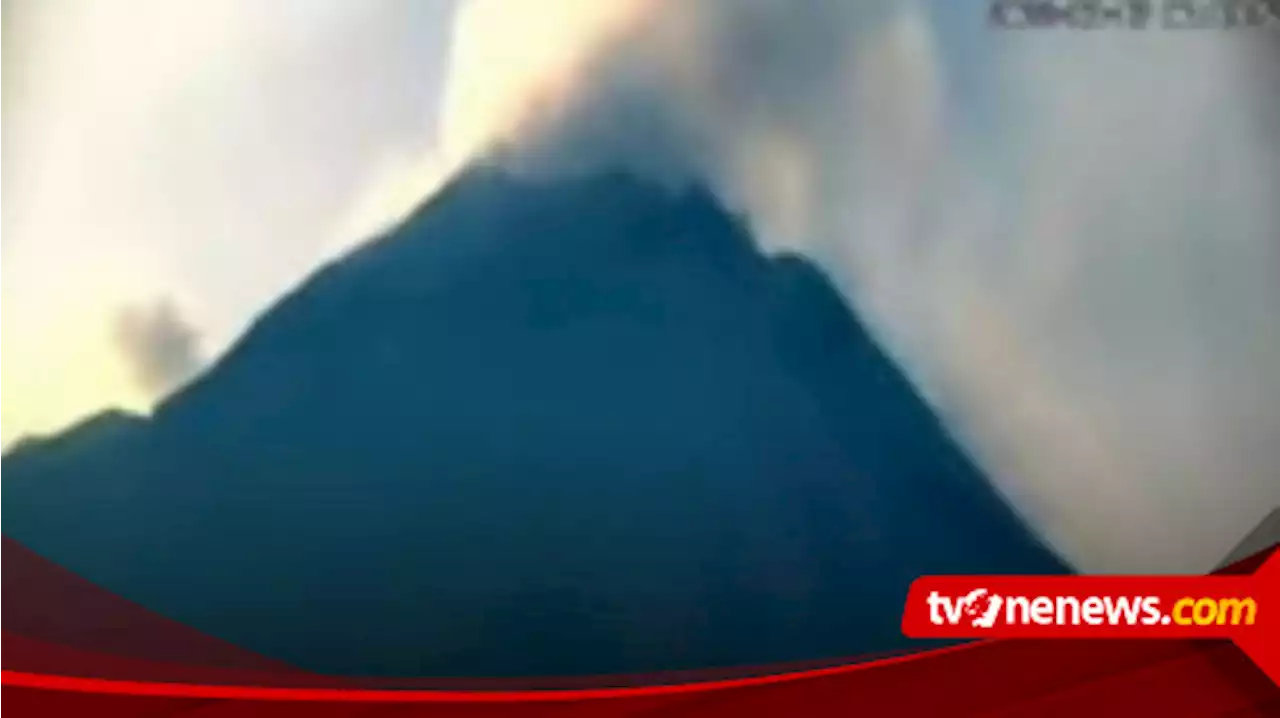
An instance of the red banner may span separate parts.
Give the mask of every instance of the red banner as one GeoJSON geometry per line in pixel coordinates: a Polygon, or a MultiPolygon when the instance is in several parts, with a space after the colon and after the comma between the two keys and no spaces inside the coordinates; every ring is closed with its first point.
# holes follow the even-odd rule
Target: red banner
{"type": "Polygon", "coordinates": [[[1275,618],[1280,557],[1270,549],[1223,569],[1221,580],[1146,577],[1060,580],[1029,577],[954,577],[921,580],[912,593],[903,627],[914,635],[1010,636],[898,656],[809,669],[792,666],[740,668],[718,676],[600,676],[561,685],[505,681],[495,684],[428,678],[378,679],[309,673],[230,645],[113,595],[4,538],[5,580],[11,591],[4,610],[2,691],[15,716],[198,716],[206,718],[245,716],[396,716],[643,716],[844,715],[1053,716],[1155,715],[1194,718],[1280,715],[1280,687],[1231,641],[1246,645],[1259,663],[1274,668],[1275,618]],[[1100,640],[1023,639],[1033,631],[1056,631],[1061,596],[1062,624],[1100,640]],[[1153,626],[1192,632],[1170,640],[1151,640],[1153,626]],[[990,612],[996,594],[1002,600],[989,629],[972,622],[990,612]],[[1132,630],[1131,638],[1104,638],[1132,630]]]}
{"type": "Polygon", "coordinates": [[[1251,656],[1272,679],[1280,683],[1280,556],[1274,556],[1257,573],[1247,576],[936,576],[918,578],[910,589],[903,619],[903,633],[912,638],[1174,638],[1230,639],[1251,656]]]}

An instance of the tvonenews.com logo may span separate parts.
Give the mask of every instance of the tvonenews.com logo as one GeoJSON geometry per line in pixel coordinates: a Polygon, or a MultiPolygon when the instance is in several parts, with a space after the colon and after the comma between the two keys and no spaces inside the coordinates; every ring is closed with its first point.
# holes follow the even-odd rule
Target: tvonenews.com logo
{"type": "Polygon", "coordinates": [[[1112,639],[1226,639],[1235,643],[1280,684],[1280,590],[1280,550],[1251,574],[1230,574],[1207,576],[1088,576],[951,575],[919,577],[908,589],[901,628],[906,637],[924,639],[1112,639]]]}
{"type": "Polygon", "coordinates": [[[1155,596],[1004,596],[984,588],[977,588],[961,596],[948,596],[932,590],[927,596],[930,623],[937,626],[969,625],[975,628],[990,629],[1001,623],[1012,626],[1036,625],[1041,626],[1157,626],[1173,624],[1179,626],[1250,626],[1255,624],[1258,608],[1256,600],[1251,597],[1184,597],[1177,599],[1167,614],[1162,607],[1162,598],[1155,596]]]}

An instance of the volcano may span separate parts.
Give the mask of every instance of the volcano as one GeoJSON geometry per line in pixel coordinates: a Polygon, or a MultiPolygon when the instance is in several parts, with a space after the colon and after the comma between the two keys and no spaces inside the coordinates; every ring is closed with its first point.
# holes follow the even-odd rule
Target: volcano
{"type": "Polygon", "coordinates": [[[901,648],[900,617],[909,582],[923,573],[1062,573],[1068,568],[1023,525],[817,268],[799,257],[765,255],[741,222],[704,190],[662,188],[622,172],[538,181],[480,164],[460,174],[400,225],[321,269],[266,311],[220,361],[145,418],[110,412],[52,438],[25,441],[2,460],[5,535],[106,589],[203,632],[302,668],[330,673],[435,676],[541,676],[653,671],[834,658],[901,648]]]}

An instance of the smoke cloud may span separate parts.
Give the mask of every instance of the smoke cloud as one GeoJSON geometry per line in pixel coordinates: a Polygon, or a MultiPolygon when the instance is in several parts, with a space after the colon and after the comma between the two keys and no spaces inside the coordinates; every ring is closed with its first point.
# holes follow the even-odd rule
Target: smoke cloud
{"type": "MultiPolygon", "coordinates": [[[[687,2],[631,2],[605,22],[578,24],[569,58],[545,73],[505,78],[503,112],[480,121],[485,112],[457,97],[445,113],[468,118],[472,147],[494,152],[516,170],[551,176],[622,164],[670,183],[704,182],[752,223],[766,248],[800,251],[821,263],[1016,508],[1064,555],[1085,571],[1206,571],[1280,501],[1280,202],[1280,91],[1280,53],[1265,32],[999,31],[986,26],[986,4],[951,0],[873,1],[692,0],[687,2]]],[[[458,36],[457,56],[482,56],[494,30],[481,24],[458,36]]],[[[545,3],[506,3],[511,12],[545,3]]]]}
{"type": "Polygon", "coordinates": [[[116,315],[113,335],[117,346],[130,369],[139,388],[153,396],[162,396],[194,376],[205,363],[199,351],[199,334],[195,328],[179,311],[173,302],[165,297],[150,303],[125,307],[116,315]]]}

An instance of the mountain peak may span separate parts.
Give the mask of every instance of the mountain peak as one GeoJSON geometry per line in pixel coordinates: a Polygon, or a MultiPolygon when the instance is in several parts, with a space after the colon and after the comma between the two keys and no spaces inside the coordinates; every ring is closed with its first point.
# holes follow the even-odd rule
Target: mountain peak
{"type": "Polygon", "coordinates": [[[223,360],[161,407],[138,437],[51,465],[7,457],[5,525],[11,537],[113,591],[221,638],[305,668],[333,672],[451,675],[560,675],[660,670],[831,658],[900,647],[897,618],[910,580],[923,573],[1055,572],[1065,569],[1019,522],[853,316],[819,270],[798,257],[770,259],[759,252],[746,228],[703,190],[671,191],[620,173],[552,181],[515,178],[487,168],[463,174],[392,231],[321,270],[269,309],[223,360]]]}

